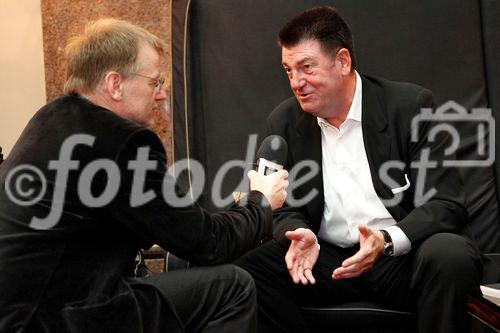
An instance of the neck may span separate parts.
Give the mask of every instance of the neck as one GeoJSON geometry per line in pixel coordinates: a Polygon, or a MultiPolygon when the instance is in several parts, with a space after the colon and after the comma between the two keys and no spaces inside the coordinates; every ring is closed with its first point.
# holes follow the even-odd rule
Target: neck
{"type": "Polygon", "coordinates": [[[325,117],[324,119],[333,126],[339,128],[344,121],[345,121],[347,117],[353,101],[356,87],[356,76],[355,71],[352,71],[345,79],[341,93],[339,95],[341,96],[338,101],[336,105],[329,116],[325,117]]]}
{"type": "Polygon", "coordinates": [[[96,105],[111,111],[115,113],[117,113],[117,107],[113,100],[108,98],[105,94],[98,90],[88,93],[79,93],[80,96],[86,99],[92,103],[96,105]]]}

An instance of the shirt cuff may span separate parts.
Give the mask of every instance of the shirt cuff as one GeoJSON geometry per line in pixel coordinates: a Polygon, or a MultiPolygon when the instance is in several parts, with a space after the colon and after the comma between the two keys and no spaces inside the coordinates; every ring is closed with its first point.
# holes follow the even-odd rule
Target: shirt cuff
{"type": "Polygon", "coordinates": [[[393,243],[393,247],[394,251],[393,256],[399,256],[408,253],[411,249],[411,242],[405,234],[399,227],[395,226],[391,226],[383,229],[389,233],[393,243]]]}

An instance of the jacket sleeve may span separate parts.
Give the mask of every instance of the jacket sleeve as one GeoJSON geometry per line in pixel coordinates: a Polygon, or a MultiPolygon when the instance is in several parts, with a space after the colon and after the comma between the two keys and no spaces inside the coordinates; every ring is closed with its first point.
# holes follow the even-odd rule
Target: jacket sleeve
{"type": "Polygon", "coordinates": [[[436,107],[432,94],[429,90],[422,89],[416,98],[413,106],[414,112],[410,133],[416,131],[411,138],[408,133],[408,153],[409,159],[407,163],[410,167],[410,181],[414,184],[411,198],[415,207],[397,224],[413,244],[421,242],[433,234],[443,232],[460,233],[467,223],[468,215],[465,205],[465,194],[461,177],[457,169],[443,164],[444,160],[456,160],[455,153],[450,154],[447,150],[452,144],[453,139],[449,132],[445,130],[436,131],[439,120],[425,117],[414,118],[420,114],[422,108],[432,110],[436,107]]]}
{"type": "Polygon", "coordinates": [[[121,182],[120,193],[110,205],[110,211],[113,217],[142,241],[144,247],[155,243],[179,257],[197,264],[215,264],[232,261],[248,250],[260,243],[262,239],[271,236],[272,224],[272,212],[266,199],[262,193],[255,191],[250,192],[245,204],[235,204],[228,210],[216,213],[211,213],[202,208],[179,189],[174,178],[168,173],[165,153],[161,143],[154,133],[148,130],[144,130],[135,133],[127,140],[116,159],[121,172],[121,182]],[[146,148],[148,161],[151,165],[140,181],[140,172],[131,170],[130,162],[135,160],[140,147],[146,148]],[[131,199],[134,195],[138,199],[137,188],[143,193],[148,193],[151,199],[133,204],[131,199]],[[134,189],[134,181],[141,184],[134,189]]]}

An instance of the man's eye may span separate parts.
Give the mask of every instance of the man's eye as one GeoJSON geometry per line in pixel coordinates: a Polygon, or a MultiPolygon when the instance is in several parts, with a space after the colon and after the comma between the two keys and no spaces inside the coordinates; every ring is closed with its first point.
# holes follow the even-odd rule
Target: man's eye
{"type": "Polygon", "coordinates": [[[305,63],[304,68],[306,71],[308,70],[311,70],[312,69],[312,65],[310,64],[306,64],[305,63]]]}

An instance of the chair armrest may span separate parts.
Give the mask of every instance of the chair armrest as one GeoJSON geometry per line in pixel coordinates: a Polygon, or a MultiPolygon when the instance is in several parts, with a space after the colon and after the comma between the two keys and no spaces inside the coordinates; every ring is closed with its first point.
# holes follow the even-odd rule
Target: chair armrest
{"type": "Polygon", "coordinates": [[[489,258],[499,267],[500,267],[500,253],[486,253],[485,256],[489,258]]]}

